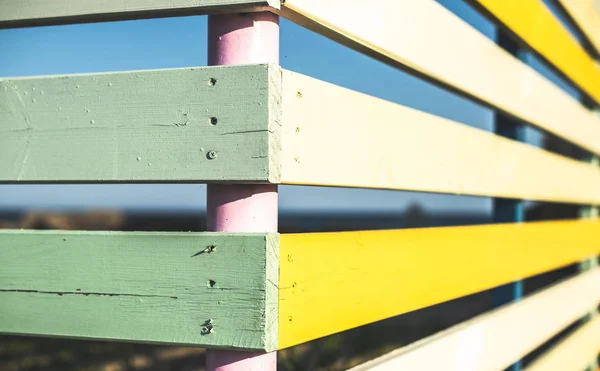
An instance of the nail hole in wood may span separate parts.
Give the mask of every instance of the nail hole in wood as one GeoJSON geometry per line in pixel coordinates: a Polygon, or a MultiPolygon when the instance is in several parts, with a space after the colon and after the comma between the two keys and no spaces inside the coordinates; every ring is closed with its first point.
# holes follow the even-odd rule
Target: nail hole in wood
{"type": "Polygon", "coordinates": [[[217,125],[218,121],[219,120],[215,117],[211,117],[210,120],[210,124],[214,126],[215,125],[217,125]]]}
{"type": "Polygon", "coordinates": [[[217,81],[215,78],[210,78],[209,81],[209,85],[212,86],[216,85],[217,81]]]}
{"type": "Polygon", "coordinates": [[[208,286],[212,288],[213,287],[217,284],[216,283],[215,281],[211,279],[211,280],[208,281],[208,286]]]}

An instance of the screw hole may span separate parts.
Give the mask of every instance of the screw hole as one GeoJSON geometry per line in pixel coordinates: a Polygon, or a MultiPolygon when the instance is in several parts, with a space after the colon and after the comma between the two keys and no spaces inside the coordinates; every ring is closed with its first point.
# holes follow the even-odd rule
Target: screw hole
{"type": "Polygon", "coordinates": [[[215,117],[211,117],[210,120],[210,124],[214,126],[215,125],[217,125],[218,121],[219,120],[215,117]]]}
{"type": "Polygon", "coordinates": [[[210,78],[209,81],[209,85],[212,86],[216,85],[217,81],[215,78],[210,78]]]}
{"type": "Polygon", "coordinates": [[[206,335],[214,333],[214,326],[211,324],[207,324],[206,326],[202,327],[201,332],[202,335],[206,335]]]}
{"type": "Polygon", "coordinates": [[[208,281],[208,286],[212,288],[213,287],[217,284],[216,283],[215,281],[211,279],[211,280],[208,281]]]}

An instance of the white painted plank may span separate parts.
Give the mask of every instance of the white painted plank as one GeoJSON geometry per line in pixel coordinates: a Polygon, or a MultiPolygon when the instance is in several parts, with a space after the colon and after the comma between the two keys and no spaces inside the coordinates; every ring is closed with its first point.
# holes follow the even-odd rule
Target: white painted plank
{"type": "Polygon", "coordinates": [[[365,53],[398,67],[407,68],[438,83],[452,88],[540,128],[553,133],[595,153],[600,154],[600,120],[555,85],[505,51],[433,0],[383,0],[367,3],[361,0],[287,0],[281,10],[283,16],[365,53]]]}
{"type": "Polygon", "coordinates": [[[526,354],[581,317],[600,301],[600,271],[596,270],[565,281],[519,302],[500,308],[409,346],[401,348],[381,357],[354,368],[350,371],[390,371],[394,370],[428,371],[432,370],[459,371],[495,371],[502,370],[519,358],[526,354]]]}
{"type": "Polygon", "coordinates": [[[596,167],[510,140],[439,117],[356,92],[285,70],[282,79],[282,183],[289,184],[376,188],[489,196],[536,200],[596,204],[600,203],[600,170],[596,167]]]}
{"type": "Polygon", "coordinates": [[[600,317],[596,317],[556,346],[550,351],[539,358],[533,363],[524,370],[526,371],[580,371],[585,370],[592,360],[596,358],[600,349],[600,317]]]}

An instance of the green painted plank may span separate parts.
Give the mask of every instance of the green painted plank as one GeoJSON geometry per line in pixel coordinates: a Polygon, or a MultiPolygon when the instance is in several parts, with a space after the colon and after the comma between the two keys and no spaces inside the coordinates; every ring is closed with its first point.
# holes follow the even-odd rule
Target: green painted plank
{"type": "Polygon", "coordinates": [[[0,0],[0,28],[22,27],[48,25],[124,20],[159,17],[196,15],[220,12],[246,12],[266,10],[271,7],[279,9],[280,0],[130,0],[126,1],[114,0],[0,0]]]}
{"type": "Polygon", "coordinates": [[[266,65],[250,65],[233,67],[210,67],[9,79],[0,80],[0,183],[71,182],[204,182],[235,181],[256,182],[277,181],[278,173],[271,163],[269,148],[275,148],[269,135],[270,123],[276,115],[281,73],[278,67],[266,65]]]}
{"type": "Polygon", "coordinates": [[[5,230],[0,233],[0,332],[19,334],[195,345],[210,347],[271,350],[276,348],[277,330],[278,234],[264,234],[55,231],[5,230]],[[205,251],[210,245],[215,247],[213,252],[205,251]]]}

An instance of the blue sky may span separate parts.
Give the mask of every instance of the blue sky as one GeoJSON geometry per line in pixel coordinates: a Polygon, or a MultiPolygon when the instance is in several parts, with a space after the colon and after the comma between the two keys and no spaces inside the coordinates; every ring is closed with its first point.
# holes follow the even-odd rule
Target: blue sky
{"type": "MultiPolygon", "coordinates": [[[[181,67],[206,65],[206,17],[183,17],[134,21],[20,29],[0,30],[0,77],[80,73],[181,67]]],[[[281,65],[285,68],[346,87],[486,130],[492,129],[492,111],[358,53],[283,19],[281,23],[281,65]]],[[[13,207],[52,208],[58,207],[194,209],[205,208],[205,191],[203,185],[0,185],[0,208],[13,207]]],[[[398,211],[413,203],[418,203],[431,211],[460,211],[490,212],[490,202],[488,198],[335,188],[281,186],[280,191],[281,210],[380,211],[398,211]]],[[[442,4],[490,38],[494,37],[496,28],[460,0],[439,0],[442,4]]],[[[530,129],[528,136],[530,143],[539,143],[540,135],[530,129]]],[[[543,66],[531,57],[527,60],[541,72],[547,74],[543,66]]],[[[559,84],[553,76],[548,76],[559,84]]]]}

